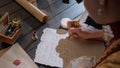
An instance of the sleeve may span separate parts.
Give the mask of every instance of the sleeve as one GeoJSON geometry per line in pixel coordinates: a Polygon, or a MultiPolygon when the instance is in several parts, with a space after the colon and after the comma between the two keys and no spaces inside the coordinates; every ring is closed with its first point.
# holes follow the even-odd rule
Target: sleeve
{"type": "Polygon", "coordinates": [[[88,17],[85,23],[94,27],[98,29],[102,29],[102,25],[98,24],[92,19],[88,16],[88,17]]]}

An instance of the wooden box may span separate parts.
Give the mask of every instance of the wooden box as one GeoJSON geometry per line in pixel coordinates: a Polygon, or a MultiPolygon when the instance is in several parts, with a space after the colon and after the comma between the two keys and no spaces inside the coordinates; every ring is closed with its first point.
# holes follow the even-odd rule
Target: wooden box
{"type": "Polygon", "coordinates": [[[11,44],[15,44],[14,43],[19,36],[21,32],[21,30],[22,28],[17,29],[14,33],[10,36],[5,35],[6,31],[7,31],[10,24],[9,19],[9,13],[7,11],[0,19],[0,41],[3,42],[13,45],[11,44]]]}

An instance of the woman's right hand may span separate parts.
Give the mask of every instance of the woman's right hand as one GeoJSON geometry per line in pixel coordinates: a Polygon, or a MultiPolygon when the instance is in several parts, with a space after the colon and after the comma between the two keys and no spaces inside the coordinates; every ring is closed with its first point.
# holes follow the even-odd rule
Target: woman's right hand
{"type": "Polygon", "coordinates": [[[90,39],[92,33],[88,31],[83,31],[79,28],[81,27],[76,27],[78,28],[71,29],[69,30],[69,34],[74,37],[80,39],[90,39]]]}
{"type": "Polygon", "coordinates": [[[68,29],[68,32],[71,36],[71,29],[80,28],[80,26],[79,24],[76,28],[75,23],[77,22],[73,20],[74,21],[68,21],[67,25],[68,29]]]}
{"type": "Polygon", "coordinates": [[[103,33],[102,30],[91,30],[88,28],[84,28],[86,31],[81,30],[81,27],[84,27],[80,25],[77,27],[75,27],[74,23],[77,21],[70,21],[67,23],[68,29],[68,31],[69,35],[70,35],[76,38],[85,39],[95,39],[102,38],[103,37],[103,33]]]}

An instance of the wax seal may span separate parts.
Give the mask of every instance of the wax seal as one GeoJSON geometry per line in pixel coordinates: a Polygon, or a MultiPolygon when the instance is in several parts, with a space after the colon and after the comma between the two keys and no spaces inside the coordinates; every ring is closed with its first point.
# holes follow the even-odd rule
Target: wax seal
{"type": "Polygon", "coordinates": [[[13,61],[13,64],[17,66],[21,63],[20,60],[17,59],[13,61]]]}

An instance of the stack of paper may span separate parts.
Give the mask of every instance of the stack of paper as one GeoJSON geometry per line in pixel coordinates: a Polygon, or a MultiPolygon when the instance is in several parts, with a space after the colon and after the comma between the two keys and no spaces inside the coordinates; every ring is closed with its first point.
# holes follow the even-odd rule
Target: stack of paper
{"type": "Polygon", "coordinates": [[[64,38],[68,37],[68,33],[64,34],[57,34],[56,31],[58,30],[50,28],[46,28],[45,30],[44,28],[43,35],[41,37],[41,41],[38,46],[36,52],[35,58],[34,61],[38,63],[47,65],[55,67],[61,67],[62,68],[63,66],[63,62],[62,58],[59,57],[59,53],[56,52],[56,48],[58,44],[60,39],[64,39],[64,38]]]}

